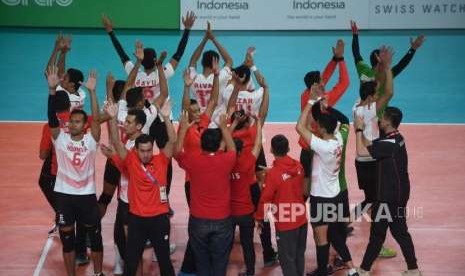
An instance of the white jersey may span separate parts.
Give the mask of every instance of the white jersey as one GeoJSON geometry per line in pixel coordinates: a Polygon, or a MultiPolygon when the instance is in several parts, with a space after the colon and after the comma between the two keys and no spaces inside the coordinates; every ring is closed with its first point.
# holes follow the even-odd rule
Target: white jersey
{"type": "MultiPolygon", "coordinates": [[[[127,140],[126,135],[124,131],[124,125],[128,112],[127,104],[126,100],[122,99],[118,101],[118,110],[117,119],[118,127],[120,134],[120,138],[123,143],[127,140]]],[[[141,132],[145,134],[149,134],[150,127],[155,119],[156,119],[158,113],[156,107],[152,104],[148,107],[150,108],[144,107],[143,110],[146,115],[146,122],[144,126],[141,131],[141,132]]]]}
{"type": "MultiPolygon", "coordinates": [[[[159,82],[158,71],[156,70],[147,75],[143,70],[139,70],[137,74],[135,82],[135,86],[143,88],[144,97],[152,103],[160,94],[160,87],[159,82]]],[[[171,64],[172,63],[167,63],[164,67],[164,73],[167,80],[171,78],[174,75],[175,71],[171,64]]],[[[124,66],[126,72],[128,76],[134,67],[134,65],[131,61],[127,61],[124,66]]]]}
{"type": "MultiPolygon", "coordinates": [[[[128,203],[128,188],[129,180],[125,174],[121,173],[119,191],[119,197],[123,202],[128,203]]],[[[128,151],[132,149],[135,145],[135,140],[128,140],[125,145],[125,147],[128,151]]]]}
{"type": "MultiPolygon", "coordinates": [[[[362,106],[359,106],[359,101],[357,101],[353,108],[353,113],[362,118],[365,126],[363,133],[364,137],[369,140],[372,141],[379,138],[379,130],[377,113],[376,108],[376,102],[373,102],[370,104],[362,106]]],[[[357,156],[357,160],[362,161],[371,161],[374,159],[370,157],[363,157],[357,156]]]]}
{"type": "MultiPolygon", "coordinates": [[[[212,93],[214,76],[215,75],[211,74],[206,77],[202,74],[197,73],[195,67],[190,67],[190,76],[194,81],[191,87],[191,98],[196,99],[198,104],[200,108],[200,112],[203,113],[207,107],[211,94],[212,93]]],[[[225,67],[220,70],[219,76],[219,95],[221,95],[231,77],[231,71],[229,67],[225,67]]],[[[222,105],[221,99],[219,99],[218,106],[222,105]]]]}
{"type": "Polygon", "coordinates": [[[313,135],[311,139],[310,147],[315,153],[313,157],[312,170],[311,195],[317,197],[332,198],[337,196],[340,192],[340,187],[338,174],[340,169],[343,146],[343,142],[341,134],[338,132],[335,133],[336,139],[327,140],[323,140],[313,135]]]}
{"type": "Polygon", "coordinates": [[[82,140],[78,141],[71,140],[71,135],[61,130],[56,140],[53,141],[55,148],[58,168],[54,190],[56,192],[74,195],[87,195],[96,193],[95,176],[95,160],[97,152],[98,144],[90,133],[85,134],[82,140]]]}
{"type": "MultiPolygon", "coordinates": [[[[254,91],[240,91],[236,103],[236,110],[244,110],[248,116],[257,116],[259,113],[259,111],[263,98],[264,89],[261,86],[258,90],[254,91]]],[[[223,105],[226,110],[227,108],[228,102],[235,87],[230,83],[224,90],[221,96],[223,105]]]]}
{"type": "Polygon", "coordinates": [[[85,100],[86,96],[85,92],[80,88],[78,89],[77,94],[71,93],[65,89],[60,85],[58,85],[56,89],[56,91],[62,90],[66,92],[67,93],[71,104],[70,111],[72,111],[75,109],[83,109],[84,107],[85,100]]]}

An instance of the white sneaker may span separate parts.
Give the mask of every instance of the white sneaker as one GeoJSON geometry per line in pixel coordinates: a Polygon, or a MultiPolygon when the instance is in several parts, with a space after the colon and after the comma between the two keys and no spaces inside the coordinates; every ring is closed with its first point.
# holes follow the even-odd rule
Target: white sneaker
{"type": "Polygon", "coordinates": [[[421,270],[420,272],[419,269],[414,269],[416,270],[408,270],[401,273],[401,276],[422,276],[421,270]]]}
{"type": "MultiPolygon", "coordinates": [[[[177,247],[176,244],[172,243],[174,244],[170,244],[169,249],[170,247],[170,255],[171,255],[175,252],[177,247]]],[[[156,256],[155,251],[153,251],[153,255],[152,260],[153,262],[157,262],[158,261],[156,256]]]]}
{"type": "Polygon", "coordinates": [[[357,272],[359,275],[360,276],[369,276],[371,275],[369,271],[366,271],[360,268],[357,268],[357,272]]]}
{"type": "Polygon", "coordinates": [[[114,245],[115,255],[115,262],[113,272],[114,275],[122,275],[124,272],[124,263],[123,259],[122,259],[118,249],[116,245],[114,245]]]}

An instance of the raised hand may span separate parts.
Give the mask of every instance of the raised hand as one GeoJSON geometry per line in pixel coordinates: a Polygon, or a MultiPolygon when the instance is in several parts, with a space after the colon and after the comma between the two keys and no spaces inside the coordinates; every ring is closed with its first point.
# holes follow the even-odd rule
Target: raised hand
{"type": "Polygon", "coordinates": [[[109,33],[113,31],[113,25],[111,20],[104,14],[102,14],[102,20],[103,26],[104,26],[107,33],[109,33]]]}
{"type": "Polygon", "coordinates": [[[155,60],[155,64],[158,66],[163,65],[163,63],[167,56],[167,52],[166,51],[162,51],[159,57],[157,57],[159,58],[155,60]]]}
{"type": "Polygon", "coordinates": [[[111,73],[110,71],[107,75],[106,80],[106,85],[107,91],[112,91],[113,88],[115,83],[115,80],[112,74],[111,73]]]}
{"type": "Polygon", "coordinates": [[[183,75],[184,85],[188,87],[190,87],[193,83],[195,81],[195,77],[193,80],[190,76],[190,71],[189,69],[185,69],[183,75]]]}
{"type": "Polygon", "coordinates": [[[252,46],[247,49],[246,56],[244,63],[247,67],[252,67],[254,64],[253,56],[256,48],[253,46],[252,46]]]}
{"type": "Polygon", "coordinates": [[[220,70],[219,69],[219,59],[215,57],[213,57],[212,60],[212,68],[213,74],[218,75],[220,70]]]}
{"type": "Polygon", "coordinates": [[[170,101],[169,99],[165,101],[163,105],[160,109],[160,114],[164,117],[169,117],[172,109],[171,99],[170,101]]]}
{"type": "Polygon", "coordinates": [[[380,49],[380,52],[378,57],[377,57],[380,63],[381,62],[385,67],[385,69],[391,68],[390,67],[392,62],[392,58],[394,54],[393,48],[386,46],[383,45],[380,49]]]}
{"type": "Polygon", "coordinates": [[[89,73],[88,78],[86,82],[87,83],[80,83],[90,91],[95,91],[96,87],[97,78],[97,74],[95,69],[92,69],[89,73]]]}
{"type": "Polygon", "coordinates": [[[185,17],[183,15],[182,19],[182,23],[185,29],[186,29],[190,30],[192,27],[195,21],[196,17],[193,11],[188,11],[185,17]]]}
{"type": "Polygon", "coordinates": [[[354,34],[358,34],[358,29],[357,25],[355,21],[351,20],[350,22],[353,35],[354,34]]]}
{"type": "Polygon", "coordinates": [[[100,147],[102,154],[108,158],[111,158],[116,152],[112,146],[106,146],[105,144],[101,144],[100,147]]]}
{"type": "Polygon", "coordinates": [[[188,112],[186,110],[182,110],[182,112],[179,120],[179,124],[180,130],[186,130],[194,123],[189,123],[189,119],[188,112]]]}
{"type": "Polygon", "coordinates": [[[70,50],[71,50],[72,35],[64,35],[62,41],[61,46],[61,50],[62,52],[66,52],[70,50]]]}
{"type": "Polygon", "coordinates": [[[413,38],[410,38],[410,42],[411,46],[412,49],[416,50],[421,47],[424,41],[425,41],[425,36],[423,35],[419,35],[421,36],[416,37],[414,41],[413,38]]]}
{"type": "Polygon", "coordinates": [[[118,106],[114,103],[111,101],[107,101],[104,106],[103,109],[111,118],[116,118],[118,111],[118,106]]]}
{"type": "Polygon", "coordinates": [[[205,35],[207,38],[208,39],[212,40],[214,39],[214,35],[211,29],[211,24],[208,20],[207,23],[207,29],[205,35]]]}
{"type": "Polygon", "coordinates": [[[144,57],[144,50],[143,45],[141,41],[137,40],[135,46],[135,52],[134,54],[138,61],[142,61],[144,57]]]}
{"type": "Polygon", "coordinates": [[[339,39],[336,44],[336,45],[337,46],[332,48],[334,56],[338,58],[342,58],[344,55],[344,51],[345,45],[343,40],[341,39],[339,39]]]}
{"type": "Polygon", "coordinates": [[[47,76],[48,85],[50,90],[55,90],[59,83],[60,83],[60,79],[58,75],[58,67],[56,66],[50,66],[47,70],[46,74],[47,76]]]}
{"type": "Polygon", "coordinates": [[[55,43],[55,50],[60,50],[61,48],[61,46],[63,38],[63,34],[61,32],[57,35],[55,43]]]}

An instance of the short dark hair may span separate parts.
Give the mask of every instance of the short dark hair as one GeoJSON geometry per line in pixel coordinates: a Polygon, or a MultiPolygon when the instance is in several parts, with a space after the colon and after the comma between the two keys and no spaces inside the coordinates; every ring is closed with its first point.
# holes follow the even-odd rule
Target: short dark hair
{"type": "Polygon", "coordinates": [[[232,69],[232,72],[235,72],[236,74],[239,78],[244,79],[242,82],[242,84],[247,84],[250,80],[251,75],[251,71],[249,67],[245,65],[241,65],[237,67],[232,69]]]}
{"type": "Polygon", "coordinates": [[[138,103],[144,99],[143,91],[141,87],[136,87],[129,89],[126,94],[126,98],[127,106],[128,108],[132,108],[136,107],[138,103]]]}
{"type": "Polygon", "coordinates": [[[282,134],[278,134],[273,137],[271,141],[271,147],[274,155],[279,156],[286,156],[289,151],[289,142],[287,138],[283,135],[282,134]]]}
{"type": "Polygon", "coordinates": [[[385,108],[383,116],[385,119],[389,120],[392,126],[393,127],[397,129],[402,121],[403,115],[402,111],[399,108],[391,106],[389,106],[385,108]]]}
{"type": "Polygon", "coordinates": [[[380,50],[378,49],[376,49],[372,51],[370,55],[370,63],[372,67],[374,67],[378,64],[378,60],[377,56],[379,56],[380,52],[380,50]]]}
{"type": "Polygon", "coordinates": [[[234,138],[233,140],[235,144],[236,150],[238,153],[242,151],[243,147],[243,143],[244,144],[242,140],[238,138],[234,138]]]}
{"type": "Polygon", "coordinates": [[[88,119],[88,115],[87,114],[84,110],[80,109],[75,109],[70,113],[70,117],[76,114],[81,114],[83,116],[84,122],[85,123],[87,123],[88,119]]]}
{"type": "Polygon", "coordinates": [[[151,143],[153,146],[154,139],[153,137],[147,134],[142,134],[136,138],[135,143],[135,147],[138,148],[139,146],[139,144],[151,143]]]}
{"type": "Polygon", "coordinates": [[[209,152],[214,152],[218,151],[219,148],[221,143],[222,138],[222,134],[220,130],[221,129],[207,129],[202,133],[201,138],[201,146],[202,150],[209,152]]]}
{"type": "Polygon", "coordinates": [[[333,115],[329,114],[321,114],[321,115],[317,123],[318,123],[320,127],[325,129],[328,134],[333,134],[337,126],[337,121],[335,117],[333,115]]]}
{"type": "Polygon", "coordinates": [[[58,91],[56,91],[56,93],[54,101],[54,107],[56,112],[58,113],[68,111],[70,110],[71,105],[68,94],[67,95],[66,91],[60,90],[58,91]]]}
{"type": "Polygon", "coordinates": [[[307,73],[304,78],[304,82],[307,88],[310,89],[314,83],[320,83],[321,79],[320,72],[318,71],[311,71],[307,73]]]}
{"type": "Polygon", "coordinates": [[[155,66],[155,60],[157,56],[156,53],[155,49],[151,48],[145,48],[143,49],[144,55],[144,57],[141,63],[144,68],[144,69],[149,70],[154,68],[155,66]]]}
{"type": "Polygon", "coordinates": [[[216,51],[212,50],[209,50],[204,52],[202,58],[201,63],[203,67],[207,67],[211,68],[212,66],[212,62],[214,57],[216,57],[218,59],[219,59],[219,55],[216,51]]]}
{"type": "Polygon", "coordinates": [[[145,126],[146,121],[146,117],[147,117],[144,111],[140,109],[133,109],[128,111],[127,115],[130,115],[135,116],[135,120],[136,124],[141,124],[143,128],[144,124],[145,126]]]}
{"type": "Polygon", "coordinates": [[[72,68],[70,68],[67,70],[68,78],[69,76],[69,81],[74,84],[75,91],[79,91],[78,90],[80,86],[80,83],[84,81],[84,77],[82,72],[80,70],[72,68]]]}
{"type": "Polygon", "coordinates": [[[116,80],[115,82],[112,90],[115,101],[119,101],[124,88],[126,82],[123,80],[116,80]]]}
{"type": "Polygon", "coordinates": [[[249,119],[247,115],[246,115],[244,110],[243,109],[239,109],[241,110],[234,111],[232,115],[231,114],[231,119],[232,123],[234,121],[236,117],[247,116],[247,117],[248,118],[243,121],[238,123],[235,129],[236,130],[238,130],[244,128],[245,125],[249,119]]]}
{"type": "Polygon", "coordinates": [[[371,94],[371,96],[375,95],[376,91],[376,85],[377,85],[376,81],[368,81],[366,82],[361,82],[359,92],[360,98],[362,101],[366,100],[371,94]]]}

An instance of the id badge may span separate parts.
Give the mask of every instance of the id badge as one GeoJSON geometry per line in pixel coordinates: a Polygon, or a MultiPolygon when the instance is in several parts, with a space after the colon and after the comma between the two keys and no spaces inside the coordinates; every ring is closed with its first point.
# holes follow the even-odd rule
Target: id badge
{"type": "Polygon", "coordinates": [[[166,186],[159,186],[160,194],[160,200],[162,203],[166,203],[168,200],[166,189],[166,186]]]}

